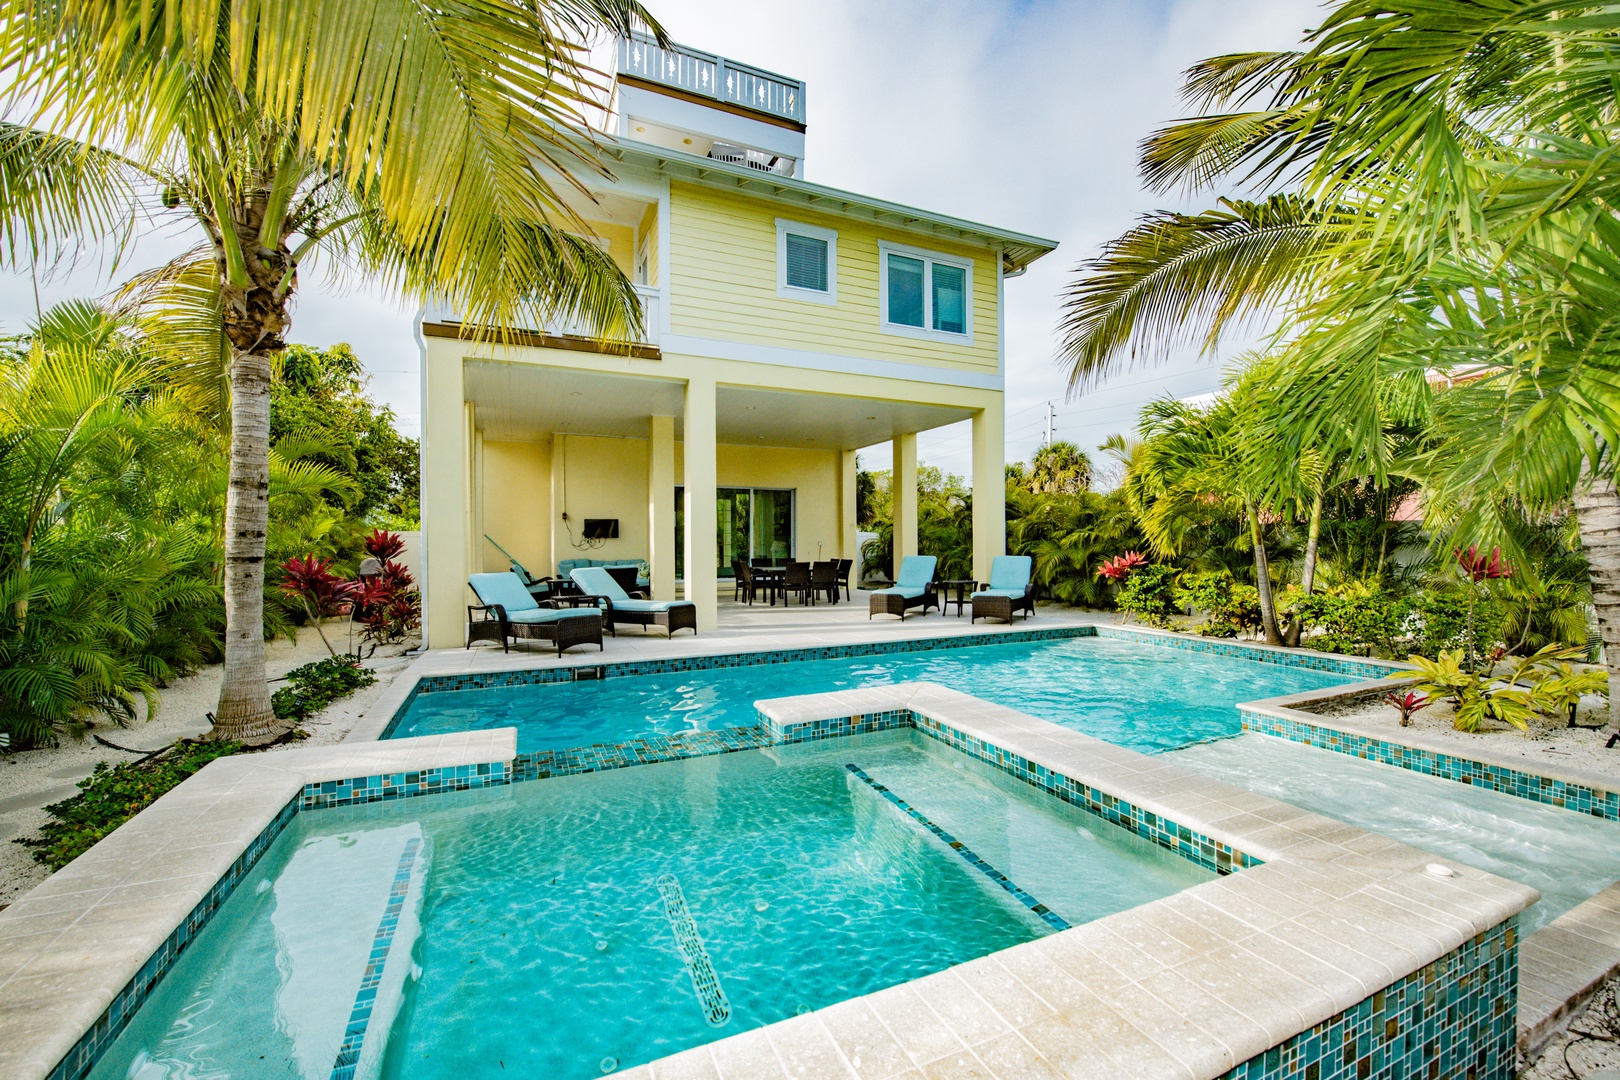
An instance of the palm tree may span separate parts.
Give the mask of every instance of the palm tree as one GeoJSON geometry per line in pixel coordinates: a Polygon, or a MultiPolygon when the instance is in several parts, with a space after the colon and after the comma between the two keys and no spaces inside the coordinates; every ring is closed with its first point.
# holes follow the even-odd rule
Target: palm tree
{"type": "Polygon", "coordinates": [[[560,316],[593,324],[605,336],[625,338],[640,327],[635,292],[568,204],[583,175],[602,172],[585,123],[585,108],[602,94],[583,49],[590,33],[648,27],[663,34],[636,0],[501,0],[449,8],[416,0],[302,0],[256,5],[194,0],[111,6],[91,0],[0,0],[0,35],[13,107],[0,129],[0,240],[12,261],[45,259],[89,236],[109,237],[120,252],[136,218],[149,213],[183,220],[201,235],[199,248],[172,268],[166,302],[196,328],[202,361],[225,359],[229,385],[229,486],[225,516],[225,673],[214,734],[221,738],[264,743],[286,729],[272,714],[264,676],[263,601],[269,479],[268,422],[272,361],[284,346],[300,267],[316,255],[363,271],[408,294],[457,302],[467,322],[499,331],[560,316]]]}
{"type": "Polygon", "coordinates": [[[1134,455],[1125,490],[1140,517],[1142,528],[1152,548],[1165,558],[1178,554],[1190,535],[1216,514],[1237,514],[1248,533],[1266,642],[1283,644],[1275,603],[1265,534],[1269,480],[1263,467],[1257,467],[1244,442],[1243,423],[1249,407],[1250,388],[1240,380],[1214,403],[1202,408],[1166,398],[1150,404],[1144,411],[1140,427],[1141,444],[1134,455]]]}
{"type": "Polygon", "coordinates": [[[1028,473],[1029,489],[1036,494],[1076,494],[1090,488],[1093,470],[1089,455],[1072,442],[1056,441],[1038,448],[1033,456],[1028,473]]]}
{"type": "Polygon", "coordinates": [[[1396,385],[1409,401],[1428,395],[1425,376],[1433,371],[1467,372],[1471,376],[1433,395],[1434,421],[1420,471],[1429,523],[1469,542],[1507,543],[1501,509],[1573,506],[1586,550],[1611,679],[1611,719],[1620,724],[1620,528],[1614,481],[1620,406],[1620,340],[1609,322],[1620,300],[1620,229],[1615,219],[1613,58],[1620,36],[1611,12],[1596,4],[1515,0],[1470,5],[1424,0],[1398,7],[1373,0],[1348,0],[1331,8],[1302,51],[1217,57],[1189,71],[1185,94],[1200,115],[1156,133],[1143,146],[1143,172],[1154,187],[1200,190],[1228,181],[1288,196],[1320,224],[1310,241],[1213,245],[1219,223],[1193,221],[1162,254],[1140,243],[1091,267],[1100,283],[1071,294],[1067,356],[1081,381],[1107,373],[1142,344],[1192,332],[1205,336],[1265,304],[1281,305],[1285,355],[1271,401],[1274,437],[1297,457],[1325,432],[1341,428],[1357,471],[1380,477],[1389,469],[1389,432],[1377,405],[1396,385]]]}

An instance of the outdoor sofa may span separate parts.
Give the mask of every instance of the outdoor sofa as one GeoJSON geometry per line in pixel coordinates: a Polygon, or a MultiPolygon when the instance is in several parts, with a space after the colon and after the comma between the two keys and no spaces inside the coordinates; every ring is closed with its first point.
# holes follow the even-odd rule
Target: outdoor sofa
{"type": "Polygon", "coordinates": [[[507,652],[512,639],[522,638],[547,640],[554,644],[560,657],[564,650],[575,645],[594,643],[603,648],[603,615],[596,607],[572,608],[552,606],[554,602],[537,602],[515,572],[471,574],[469,583],[481,604],[468,606],[468,628],[467,647],[479,640],[499,641],[507,652]]]}
{"type": "Polygon", "coordinates": [[[879,613],[898,615],[903,620],[907,609],[920,606],[925,614],[929,607],[941,609],[934,582],[937,558],[933,556],[910,555],[903,558],[895,585],[870,593],[869,619],[879,613]]]}
{"type": "Polygon", "coordinates": [[[583,593],[599,602],[609,632],[615,634],[617,623],[663,626],[670,637],[678,629],[690,629],[696,635],[696,605],[689,601],[632,599],[603,567],[573,568],[570,576],[583,593]]]}
{"type": "Polygon", "coordinates": [[[995,618],[1011,623],[1015,612],[1024,611],[1026,618],[1034,614],[1033,559],[1028,556],[1001,555],[993,558],[990,579],[985,589],[974,592],[971,597],[973,621],[980,617],[995,618]]]}

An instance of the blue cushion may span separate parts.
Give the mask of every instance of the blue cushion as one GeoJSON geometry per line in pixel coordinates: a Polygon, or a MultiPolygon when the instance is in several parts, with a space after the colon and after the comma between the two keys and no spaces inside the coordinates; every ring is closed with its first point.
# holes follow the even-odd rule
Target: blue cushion
{"type": "Polygon", "coordinates": [[[1027,595],[1027,588],[1017,589],[987,589],[973,593],[971,599],[976,599],[982,597],[1003,597],[1013,599],[1021,599],[1027,595]]]}
{"type": "Polygon", "coordinates": [[[916,555],[904,557],[896,580],[896,586],[922,588],[927,586],[933,579],[937,562],[937,557],[916,555]]]}
{"type": "Polygon", "coordinates": [[[914,586],[900,586],[896,586],[875,591],[872,595],[898,595],[908,599],[914,599],[922,597],[927,590],[926,585],[914,586]]]}
{"type": "Polygon", "coordinates": [[[1032,571],[1032,558],[1027,556],[1003,555],[993,558],[988,586],[988,590],[1017,590],[1020,594],[1029,584],[1032,571]]]}
{"type": "Polygon", "coordinates": [[[607,571],[601,567],[577,567],[570,571],[570,577],[586,594],[607,597],[618,607],[622,601],[628,601],[629,597],[607,571]]]}
{"type": "Polygon", "coordinates": [[[594,608],[564,609],[553,609],[538,608],[508,615],[508,621],[512,623],[533,624],[546,624],[578,617],[587,617],[598,614],[598,610],[594,608]]]}
{"type": "Polygon", "coordinates": [[[677,606],[691,606],[691,601],[661,601],[632,599],[620,600],[615,599],[612,604],[615,611],[654,613],[666,612],[677,606]]]}
{"type": "Polygon", "coordinates": [[[478,596],[482,604],[489,605],[499,604],[505,609],[509,617],[518,612],[538,609],[537,602],[514,572],[473,574],[469,578],[469,584],[478,596]]]}

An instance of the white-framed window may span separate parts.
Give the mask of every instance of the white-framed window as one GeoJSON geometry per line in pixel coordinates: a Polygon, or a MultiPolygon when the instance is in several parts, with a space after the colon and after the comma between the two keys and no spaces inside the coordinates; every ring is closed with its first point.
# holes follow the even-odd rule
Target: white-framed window
{"type": "Polygon", "coordinates": [[[832,305],[836,303],[837,232],[833,230],[777,218],[777,294],[784,298],[804,300],[832,305]]]}
{"type": "Polygon", "coordinates": [[[880,279],[880,329],[886,333],[956,344],[972,344],[972,260],[881,241],[879,245],[880,279]]]}

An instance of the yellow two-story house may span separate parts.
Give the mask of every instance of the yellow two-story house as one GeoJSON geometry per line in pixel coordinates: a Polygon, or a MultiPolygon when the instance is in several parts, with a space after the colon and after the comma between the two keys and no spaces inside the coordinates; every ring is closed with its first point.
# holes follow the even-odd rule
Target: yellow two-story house
{"type": "Polygon", "coordinates": [[[653,598],[694,600],[701,631],[717,625],[717,596],[729,587],[733,560],[751,558],[856,559],[856,451],[883,442],[893,443],[895,556],[917,552],[917,433],[972,419],[974,574],[984,580],[992,557],[1004,550],[1003,458],[1004,287],[1054,242],[816,185],[804,180],[805,84],[695,50],[634,38],[619,41],[611,125],[601,150],[611,174],[577,209],[643,296],[647,340],[628,351],[609,349],[565,326],[540,328],[497,345],[474,340],[449,312],[424,310],[419,325],[423,378],[422,489],[425,631],[430,648],[464,642],[469,572],[507,569],[506,551],[539,577],[577,560],[645,560],[653,598]]]}

